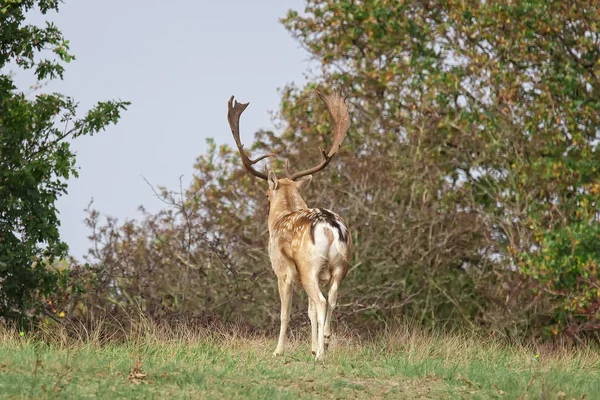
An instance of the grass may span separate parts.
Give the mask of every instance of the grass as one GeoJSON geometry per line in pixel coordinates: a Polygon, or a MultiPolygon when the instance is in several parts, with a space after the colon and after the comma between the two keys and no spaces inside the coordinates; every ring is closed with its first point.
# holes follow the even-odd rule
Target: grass
{"type": "Polygon", "coordinates": [[[494,340],[465,335],[436,335],[404,327],[373,340],[366,341],[340,334],[334,339],[324,363],[315,363],[311,357],[306,335],[290,342],[286,356],[273,358],[271,354],[276,344],[275,337],[244,336],[234,333],[200,331],[184,328],[176,332],[150,327],[135,333],[126,343],[102,343],[94,333],[86,333],[77,339],[69,339],[58,327],[45,333],[45,338],[24,336],[10,329],[0,330],[0,399],[95,398],[118,399],[138,398],[177,399],[181,398],[228,399],[364,398],[437,399],[600,399],[600,356],[596,348],[587,345],[571,350],[566,346],[542,347],[508,346],[494,340]]]}

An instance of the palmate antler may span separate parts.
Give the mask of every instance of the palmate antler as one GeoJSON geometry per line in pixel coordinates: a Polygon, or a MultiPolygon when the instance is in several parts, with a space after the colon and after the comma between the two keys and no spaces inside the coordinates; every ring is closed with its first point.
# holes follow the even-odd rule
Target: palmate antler
{"type": "Polygon", "coordinates": [[[244,167],[253,175],[259,178],[266,180],[268,179],[268,175],[256,170],[251,166],[266,158],[274,156],[272,153],[264,155],[252,161],[246,154],[243,149],[243,145],[240,140],[239,123],[240,117],[244,110],[248,107],[249,103],[239,103],[234,100],[234,96],[231,96],[228,103],[228,119],[230,127],[244,167]]]}
{"type": "MultiPolygon", "coordinates": [[[[348,112],[348,108],[344,97],[334,90],[330,95],[325,95],[318,91],[316,92],[326,105],[329,113],[332,119],[334,140],[331,148],[327,154],[322,148],[319,148],[321,155],[321,162],[317,165],[309,169],[297,172],[293,174],[289,174],[289,164],[286,159],[285,172],[287,179],[296,180],[304,176],[315,173],[325,168],[339,149],[345,137],[350,124],[350,120],[348,112]]],[[[246,155],[243,149],[243,145],[240,140],[239,127],[239,120],[242,113],[250,103],[242,103],[234,102],[234,96],[231,96],[229,101],[228,120],[244,167],[253,175],[265,180],[269,179],[267,175],[254,169],[252,165],[268,157],[274,156],[274,154],[268,154],[252,160],[246,155]]]]}
{"type": "Polygon", "coordinates": [[[326,105],[332,119],[334,140],[331,148],[327,154],[320,146],[321,162],[312,168],[291,174],[289,172],[289,162],[286,160],[285,172],[287,177],[293,181],[301,177],[315,173],[325,168],[339,149],[345,137],[350,124],[350,120],[348,112],[348,108],[344,98],[335,90],[329,95],[324,95],[317,90],[316,92],[326,105]]]}

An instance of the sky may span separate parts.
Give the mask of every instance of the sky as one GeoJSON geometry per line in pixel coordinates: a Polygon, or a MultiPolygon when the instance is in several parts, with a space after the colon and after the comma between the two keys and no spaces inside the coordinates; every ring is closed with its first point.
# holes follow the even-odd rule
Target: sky
{"type": "MultiPolygon", "coordinates": [[[[251,102],[241,121],[242,140],[249,145],[254,132],[262,128],[274,129],[269,111],[277,111],[279,100],[278,89],[292,82],[302,84],[310,63],[308,55],[278,21],[290,8],[303,12],[304,2],[300,0],[225,1],[171,0],[65,0],[58,14],[48,16],[30,15],[30,22],[54,21],[69,41],[76,60],[67,65],[64,80],[47,84],[40,92],[57,92],[74,97],[80,104],[81,115],[97,101],[119,99],[133,102],[118,124],[92,137],[80,137],[71,143],[76,152],[80,178],[69,180],[68,194],[57,203],[61,222],[60,232],[72,255],[81,260],[89,247],[89,229],[84,225],[85,209],[93,198],[93,208],[122,221],[141,217],[138,208],[141,204],[152,213],[164,206],[144,180],[173,189],[178,189],[181,174],[185,185],[192,181],[194,161],[206,150],[205,139],[212,136],[218,144],[234,144],[226,119],[228,98],[233,94],[241,102],[251,102]]],[[[19,89],[25,90],[30,83],[24,73],[13,71],[19,89]]]]}

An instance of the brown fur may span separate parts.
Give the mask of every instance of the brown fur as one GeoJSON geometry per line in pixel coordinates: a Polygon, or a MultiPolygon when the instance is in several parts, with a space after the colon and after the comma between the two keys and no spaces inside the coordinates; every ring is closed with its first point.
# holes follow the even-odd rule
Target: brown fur
{"type": "Polygon", "coordinates": [[[318,359],[323,358],[325,338],[329,340],[331,315],[336,304],[339,285],[347,273],[351,243],[347,225],[340,217],[326,210],[318,209],[309,209],[300,194],[300,189],[306,186],[311,178],[304,178],[296,182],[285,178],[278,180],[273,174],[269,176],[269,189],[267,193],[270,202],[269,219],[269,252],[273,269],[278,278],[278,283],[282,306],[281,313],[281,325],[279,341],[274,354],[281,354],[283,350],[291,306],[292,285],[295,280],[303,286],[309,297],[309,315],[312,327],[312,348],[318,359]],[[330,283],[328,301],[324,298],[319,288],[320,284],[330,283]],[[324,236],[315,237],[317,227],[321,227],[320,233],[324,236]],[[335,254],[333,260],[331,254],[335,254]]]}
{"type": "Polygon", "coordinates": [[[239,125],[240,116],[250,103],[237,103],[232,95],[228,102],[228,111],[227,118],[244,168],[254,176],[268,181],[269,187],[267,194],[270,200],[268,225],[270,234],[269,251],[272,267],[278,279],[278,286],[281,302],[281,322],[279,340],[274,355],[282,354],[291,310],[292,285],[295,280],[301,282],[309,298],[309,315],[312,331],[312,349],[318,361],[324,356],[325,342],[330,337],[330,320],[337,301],[338,289],[348,270],[348,262],[351,249],[351,237],[346,223],[338,216],[329,210],[321,209],[309,209],[300,194],[300,190],[309,184],[313,174],[326,167],[340,148],[350,125],[350,118],[344,96],[335,90],[329,96],[317,91],[317,93],[326,106],[331,117],[333,138],[331,149],[327,153],[321,149],[321,161],[314,167],[290,174],[286,163],[285,171],[287,178],[279,180],[272,171],[261,172],[255,169],[252,165],[275,154],[267,154],[252,160],[244,151],[240,138],[239,125]],[[319,281],[330,282],[330,288],[326,300],[319,287],[319,281]]]}

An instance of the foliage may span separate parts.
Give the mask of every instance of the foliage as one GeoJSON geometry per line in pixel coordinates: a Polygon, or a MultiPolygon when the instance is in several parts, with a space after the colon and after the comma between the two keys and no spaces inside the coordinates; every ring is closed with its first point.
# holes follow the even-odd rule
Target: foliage
{"type": "MultiPolygon", "coordinates": [[[[429,193],[436,193],[439,201],[428,206],[429,210],[455,216],[453,229],[447,228],[441,237],[451,237],[454,228],[467,224],[481,241],[466,238],[473,256],[463,266],[464,274],[472,278],[476,305],[486,311],[482,314],[470,313],[470,318],[499,327],[508,324],[521,329],[568,324],[570,333],[596,324],[600,317],[593,305],[583,314],[564,300],[552,299],[544,290],[553,289],[548,280],[530,272],[544,268],[540,251],[558,262],[550,266],[563,290],[594,305],[597,298],[596,271],[592,259],[597,259],[599,241],[598,192],[589,187],[599,179],[598,128],[600,54],[598,50],[599,30],[594,16],[597,6],[584,2],[525,1],[409,2],[377,1],[357,2],[308,1],[305,16],[290,12],[283,23],[323,65],[323,80],[350,88],[357,107],[353,132],[359,141],[400,142],[393,155],[407,164],[398,169],[417,178],[417,170],[431,166],[435,172],[428,171],[429,193]],[[581,242],[571,241],[572,247],[560,246],[561,236],[570,231],[580,232],[581,242]],[[503,321],[492,311],[495,303],[510,320],[503,321]],[[531,298],[528,287],[541,294],[531,298]],[[568,312],[553,312],[554,306],[568,312]]],[[[468,308],[463,288],[447,291],[457,308],[468,308]]],[[[448,261],[463,262],[455,247],[438,240],[437,244],[453,254],[448,261]]],[[[403,186],[418,195],[412,184],[403,186]]],[[[444,264],[433,268],[439,274],[444,264]]]]}
{"type": "MultiPolygon", "coordinates": [[[[281,22],[322,68],[312,81],[301,87],[291,84],[281,90],[281,105],[277,119],[281,133],[258,131],[253,149],[259,152],[270,150],[289,158],[291,167],[301,169],[318,161],[318,147],[329,144],[329,117],[313,91],[342,87],[349,94],[352,122],[348,137],[335,161],[315,178],[306,195],[308,205],[332,208],[350,223],[356,250],[340,295],[339,320],[364,332],[399,318],[411,318],[425,325],[479,327],[510,336],[568,333],[579,336],[593,332],[600,322],[598,279],[600,164],[599,150],[600,66],[598,4],[582,1],[396,1],[308,0],[303,14],[292,10],[281,22]]],[[[101,228],[95,214],[92,259],[110,290],[99,295],[113,310],[134,310],[140,306],[152,316],[170,315],[196,317],[209,314],[226,319],[237,319],[261,328],[276,326],[278,302],[265,250],[267,205],[261,184],[244,173],[233,150],[213,144],[208,153],[198,158],[194,183],[176,193],[164,189],[159,193],[168,205],[165,211],[120,226],[113,222],[101,228]]],[[[271,167],[281,171],[282,161],[272,161],[271,167]]],[[[295,324],[307,323],[306,317],[296,317],[295,324]]]]}
{"type": "MultiPolygon", "coordinates": [[[[0,317],[11,318],[27,316],[39,304],[40,296],[54,291],[61,273],[50,268],[55,259],[66,256],[68,246],[60,240],[58,229],[60,224],[55,204],[58,197],[66,192],[68,178],[77,176],[75,155],[71,150],[69,140],[84,135],[91,135],[116,122],[128,103],[118,101],[100,102],[83,117],[77,117],[77,103],[70,97],[60,94],[38,94],[33,98],[15,87],[11,75],[5,72],[0,75],[0,286],[0,317]]],[[[74,59],[69,50],[69,43],[55,26],[49,22],[44,28],[27,24],[25,14],[31,10],[38,10],[43,13],[57,11],[59,2],[46,0],[32,1],[0,1],[0,69],[15,67],[24,70],[32,70],[38,80],[63,78],[64,64],[74,59]]]]}
{"type": "Polygon", "coordinates": [[[550,298],[553,305],[550,316],[551,323],[545,329],[555,336],[559,331],[564,330],[571,334],[577,333],[578,330],[595,332],[600,326],[598,319],[600,304],[600,253],[598,249],[600,238],[600,224],[588,222],[595,217],[595,209],[592,213],[586,212],[582,221],[574,220],[551,231],[542,229],[537,230],[538,237],[536,242],[539,249],[523,256],[522,265],[523,272],[533,277],[540,284],[536,295],[550,298]]]}

